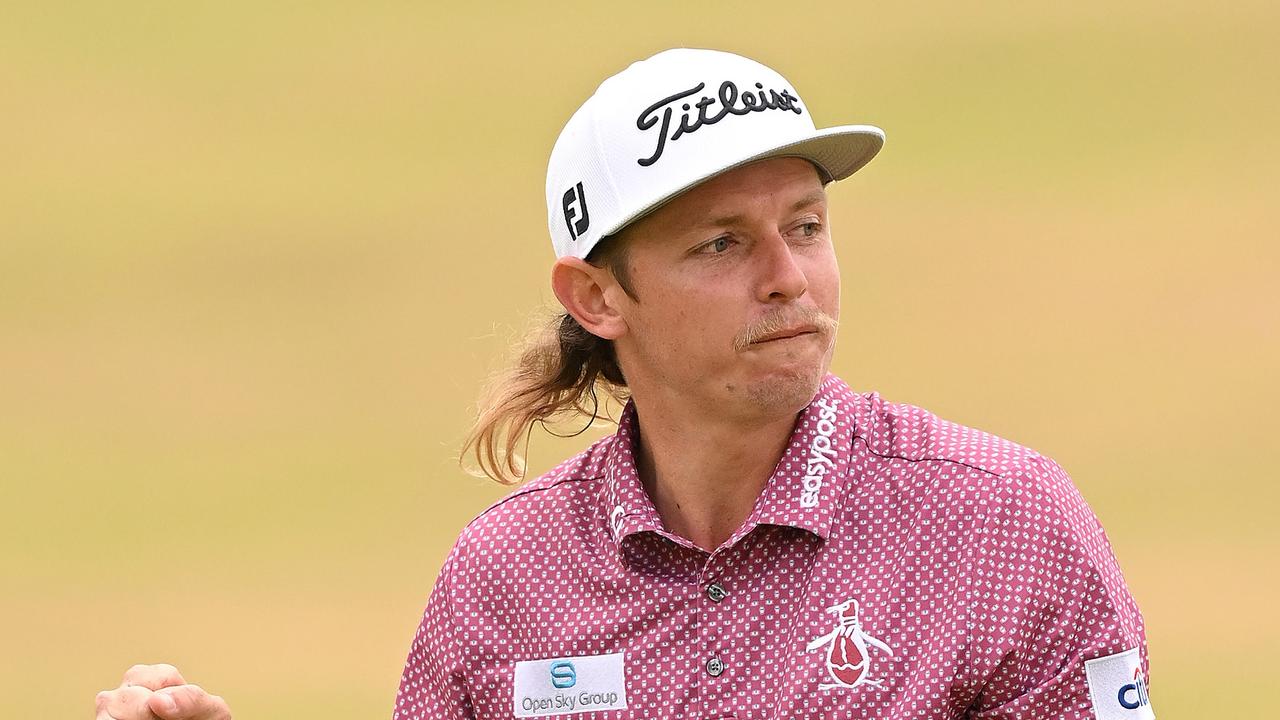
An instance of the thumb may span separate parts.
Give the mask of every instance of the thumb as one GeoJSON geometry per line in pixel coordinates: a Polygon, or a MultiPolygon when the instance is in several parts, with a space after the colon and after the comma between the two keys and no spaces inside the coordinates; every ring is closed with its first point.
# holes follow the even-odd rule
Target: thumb
{"type": "Polygon", "coordinates": [[[164,692],[155,692],[147,701],[148,710],[163,720],[177,720],[184,717],[172,687],[164,692]]]}
{"type": "Polygon", "coordinates": [[[168,687],[154,693],[148,700],[148,709],[162,720],[219,720],[230,717],[229,713],[222,712],[225,708],[218,698],[210,695],[198,685],[188,684],[179,686],[168,687]]]}

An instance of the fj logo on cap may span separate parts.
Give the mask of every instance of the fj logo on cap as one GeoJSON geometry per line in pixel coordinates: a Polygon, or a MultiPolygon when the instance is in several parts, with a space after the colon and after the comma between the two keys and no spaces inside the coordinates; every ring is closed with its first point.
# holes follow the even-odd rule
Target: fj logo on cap
{"type": "Polygon", "coordinates": [[[781,91],[765,90],[762,83],[755,83],[755,91],[740,91],[734,82],[726,80],[721,84],[715,97],[704,96],[694,103],[680,101],[699,93],[707,86],[702,82],[689,89],[675,93],[652,104],[639,115],[636,124],[638,129],[645,131],[659,124],[659,111],[661,119],[656,147],[651,157],[636,160],[640,166],[649,167],[660,159],[668,141],[674,142],[684,135],[695,132],[704,126],[716,124],[729,115],[742,115],[769,110],[789,110],[797,114],[803,113],[798,99],[786,89],[781,91]],[[678,102],[683,112],[675,129],[671,129],[674,112],[673,108],[678,102]],[[709,114],[708,110],[718,104],[719,108],[709,114]]]}
{"type": "Polygon", "coordinates": [[[575,186],[568,189],[563,195],[562,204],[566,225],[572,239],[576,240],[580,236],[589,228],[589,216],[582,182],[578,182],[575,186]]]}

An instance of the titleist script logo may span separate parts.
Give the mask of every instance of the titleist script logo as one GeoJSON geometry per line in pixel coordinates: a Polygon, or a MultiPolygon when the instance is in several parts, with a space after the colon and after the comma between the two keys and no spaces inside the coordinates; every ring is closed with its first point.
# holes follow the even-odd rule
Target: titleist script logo
{"type": "Polygon", "coordinates": [[[701,92],[707,84],[702,83],[657,101],[642,112],[637,119],[636,125],[642,132],[657,127],[658,135],[654,152],[650,157],[637,160],[639,166],[648,167],[660,160],[668,141],[674,142],[684,135],[692,133],[707,125],[714,125],[729,115],[742,115],[769,110],[788,110],[798,114],[802,113],[798,98],[785,89],[781,91],[765,90],[762,83],[754,83],[756,91],[747,90],[741,92],[735,83],[725,80],[720,86],[716,97],[703,96],[695,102],[679,102],[701,92]],[[682,111],[679,122],[672,128],[676,103],[682,111]]]}
{"type": "Polygon", "coordinates": [[[800,506],[807,508],[816,507],[823,483],[823,478],[833,470],[836,450],[832,443],[832,437],[836,428],[836,414],[839,401],[834,399],[828,400],[824,399],[816,402],[820,410],[815,435],[811,442],[805,477],[803,481],[803,488],[800,498],[800,506]]]}

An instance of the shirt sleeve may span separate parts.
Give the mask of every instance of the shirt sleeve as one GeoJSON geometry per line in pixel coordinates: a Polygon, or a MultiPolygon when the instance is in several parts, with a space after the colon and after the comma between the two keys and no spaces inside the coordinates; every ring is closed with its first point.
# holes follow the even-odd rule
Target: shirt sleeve
{"type": "Polygon", "coordinates": [[[1004,478],[975,553],[970,601],[970,680],[978,692],[967,717],[988,720],[1019,720],[1048,719],[1149,720],[1153,717],[1146,685],[1149,670],[1144,624],[1141,614],[1126,585],[1103,528],[1066,473],[1050,459],[1037,456],[1020,471],[1004,478]]]}
{"type": "Polygon", "coordinates": [[[475,717],[465,676],[466,658],[462,648],[462,636],[451,605],[452,582],[458,548],[456,544],[438,576],[410,649],[400,683],[395,705],[393,720],[468,720],[475,717]]]}

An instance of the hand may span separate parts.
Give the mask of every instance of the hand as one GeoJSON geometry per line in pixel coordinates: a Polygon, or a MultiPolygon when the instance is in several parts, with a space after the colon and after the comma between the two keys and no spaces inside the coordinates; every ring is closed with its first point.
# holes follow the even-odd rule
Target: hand
{"type": "Polygon", "coordinates": [[[209,694],[197,685],[188,684],[174,666],[165,664],[152,665],[135,665],[125,673],[120,687],[98,693],[96,700],[96,720],[231,720],[230,709],[221,697],[209,694]]]}

